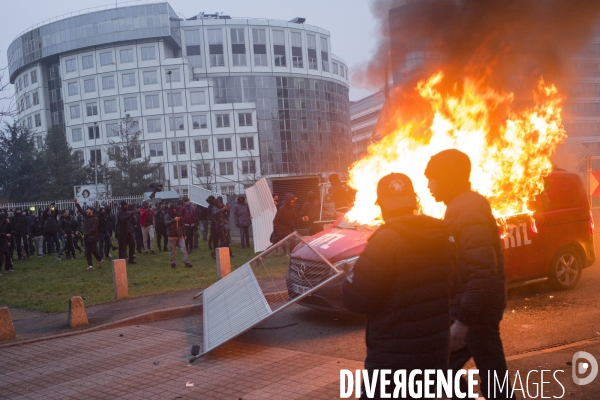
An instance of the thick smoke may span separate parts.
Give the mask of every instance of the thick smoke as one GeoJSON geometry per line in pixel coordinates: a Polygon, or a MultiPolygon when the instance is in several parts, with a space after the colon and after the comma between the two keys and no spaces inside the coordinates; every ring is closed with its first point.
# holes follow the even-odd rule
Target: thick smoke
{"type": "Polygon", "coordinates": [[[407,104],[401,100],[414,99],[412,93],[417,81],[425,79],[441,70],[444,74],[444,86],[438,87],[442,92],[459,90],[465,77],[479,80],[496,90],[515,93],[515,106],[528,105],[540,78],[544,78],[545,82],[555,84],[561,93],[568,94],[568,83],[575,72],[575,64],[572,59],[593,36],[594,30],[599,28],[600,0],[415,0],[411,1],[387,0],[374,0],[373,13],[381,20],[382,36],[378,51],[373,59],[364,69],[353,76],[357,82],[373,87],[381,87],[387,79],[395,85],[395,100],[407,104]],[[410,65],[416,59],[424,62],[412,70],[410,65]],[[406,67],[410,71],[401,75],[397,72],[406,67]]]}

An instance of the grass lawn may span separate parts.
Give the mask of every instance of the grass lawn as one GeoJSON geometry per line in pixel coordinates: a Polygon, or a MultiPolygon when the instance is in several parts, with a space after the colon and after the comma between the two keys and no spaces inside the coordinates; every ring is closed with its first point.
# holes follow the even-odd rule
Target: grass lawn
{"type": "MultiPolygon", "coordinates": [[[[105,260],[103,269],[96,269],[97,263],[94,259],[94,270],[88,272],[84,254],[77,254],[76,260],[66,260],[64,256],[62,261],[56,260],[54,256],[44,255],[41,259],[35,256],[26,261],[14,262],[15,273],[5,273],[4,268],[0,273],[0,306],[4,306],[50,312],[68,312],[68,300],[73,296],[81,296],[85,301],[86,306],[114,300],[112,272],[112,264],[110,260],[105,260]]],[[[185,268],[179,250],[177,250],[177,269],[170,269],[169,252],[159,252],[155,255],[147,254],[137,254],[137,264],[127,266],[130,297],[172,292],[182,290],[207,287],[216,281],[216,262],[211,258],[206,242],[201,242],[201,249],[193,251],[190,257],[193,268],[185,268]]],[[[233,270],[254,257],[253,248],[242,250],[238,243],[232,243],[232,250],[235,256],[231,260],[233,270]]],[[[110,253],[116,257],[117,250],[110,253]]]]}

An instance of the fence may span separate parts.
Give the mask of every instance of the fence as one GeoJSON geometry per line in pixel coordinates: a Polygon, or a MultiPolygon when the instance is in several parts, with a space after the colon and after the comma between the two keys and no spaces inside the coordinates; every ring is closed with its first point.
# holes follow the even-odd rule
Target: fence
{"type": "MultiPolygon", "coordinates": [[[[71,209],[75,208],[72,198],[68,200],[45,201],[31,202],[9,203],[0,203],[0,209],[14,209],[18,208],[31,210],[37,213],[46,210],[52,202],[58,210],[71,209]]],[[[131,204],[135,203],[140,204],[144,201],[143,195],[139,195],[137,196],[128,196],[112,197],[106,200],[87,204],[88,203],[82,203],[80,204],[84,209],[90,206],[96,207],[101,206],[110,207],[113,212],[116,212],[120,206],[120,202],[124,200],[131,204]]]]}

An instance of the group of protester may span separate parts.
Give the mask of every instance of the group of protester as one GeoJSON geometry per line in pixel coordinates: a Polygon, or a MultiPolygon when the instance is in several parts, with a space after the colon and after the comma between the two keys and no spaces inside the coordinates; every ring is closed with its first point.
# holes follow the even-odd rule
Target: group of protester
{"type": "MultiPolygon", "coordinates": [[[[75,210],[58,210],[54,203],[38,214],[19,208],[0,211],[0,270],[3,263],[7,272],[14,271],[14,254],[16,249],[18,261],[26,260],[35,255],[39,257],[50,255],[61,261],[63,255],[68,259],[76,259],[78,253],[84,252],[89,271],[93,269],[93,257],[98,261],[97,267],[102,268],[104,259],[114,258],[109,251],[118,249],[118,258],[125,259],[131,264],[135,264],[136,253],[156,254],[155,247],[161,252],[170,251],[170,268],[176,268],[175,250],[179,248],[182,254],[185,267],[193,267],[189,260],[189,253],[200,248],[199,239],[206,241],[214,259],[216,247],[230,247],[231,238],[229,224],[230,210],[221,197],[209,196],[208,208],[193,204],[186,196],[182,201],[173,203],[159,202],[155,205],[145,202],[140,206],[122,201],[115,213],[110,206],[88,207],[84,210],[74,198],[75,210]],[[118,242],[116,248],[113,238],[118,242]]],[[[240,230],[242,248],[249,247],[249,227],[251,223],[250,211],[244,197],[240,195],[233,209],[235,224],[240,230]]]]}

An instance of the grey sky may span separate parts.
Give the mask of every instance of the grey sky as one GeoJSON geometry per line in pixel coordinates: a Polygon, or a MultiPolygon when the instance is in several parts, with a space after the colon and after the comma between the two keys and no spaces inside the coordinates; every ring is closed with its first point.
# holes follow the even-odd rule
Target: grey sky
{"type": "MultiPolygon", "coordinates": [[[[377,22],[370,12],[370,0],[206,0],[202,1],[180,0],[170,0],[169,2],[175,11],[188,18],[201,12],[222,12],[233,17],[247,17],[289,20],[295,17],[306,17],[306,23],[329,30],[331,34],[332,51],[347,62],[351,72],[356,71],[356,67],[366,62],[376,49],[378,35],[377,22]]],[[[63,0],[59,1],[21,0],[5,4],[4,12],[0,14],[0,66],[7,66],[6,51],[9,45],[17,35],[33,25],[58,16],[87,8],[115,4],[102,0],[63,0]]],[[[350,100],[357,100],[375,91],[354,86],[351,79],[350,100]]],[[[0,102],[0,109],[7,104],[0,102]]]]}

